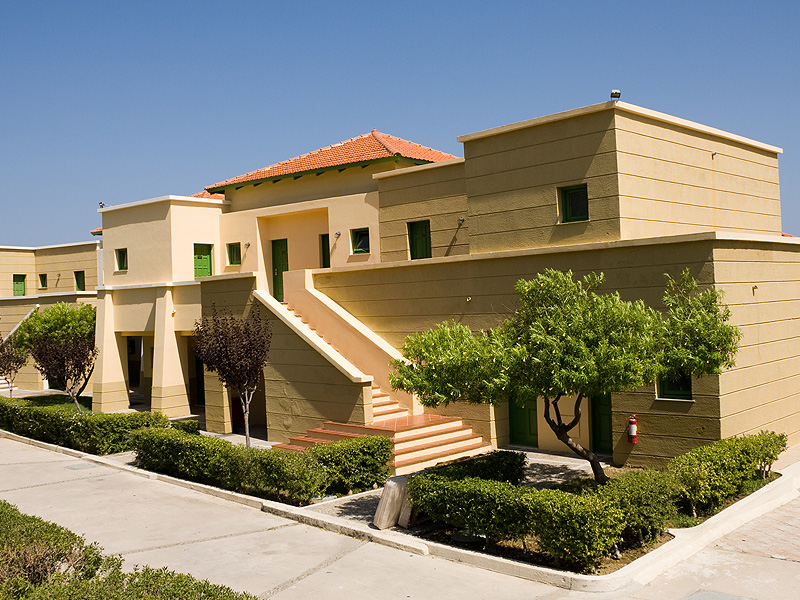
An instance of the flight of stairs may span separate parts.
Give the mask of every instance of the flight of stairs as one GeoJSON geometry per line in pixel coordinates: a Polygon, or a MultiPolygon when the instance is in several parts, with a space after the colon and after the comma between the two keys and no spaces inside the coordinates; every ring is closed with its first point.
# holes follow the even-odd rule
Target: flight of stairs
{"type": "MultiPolygon", "coordinates": [[[[301,451],[318,444],[364,436],[377,435],[388,437],[393,441],[393,458],[390,466],[393,474],[400,475],[417,471],[438,463],[483,453],[491,449],[491,444],[484,442],[481,436],[473,432],[471,427],[465,426],[460,418],[428,414],[412,415],[385,391],[374,385],[372,391],[373,424],[363,425],[327,421],[320,427],[309,429],[305,434],[291,437],[288,443],[277,444],[272,447],[301,451]]],[[[314,327],[283,303],[292,318],[297,319],[314,331],[314,327]]],[[[320,336],[322,340],[336,350],[331,343],[320,336]]]]}

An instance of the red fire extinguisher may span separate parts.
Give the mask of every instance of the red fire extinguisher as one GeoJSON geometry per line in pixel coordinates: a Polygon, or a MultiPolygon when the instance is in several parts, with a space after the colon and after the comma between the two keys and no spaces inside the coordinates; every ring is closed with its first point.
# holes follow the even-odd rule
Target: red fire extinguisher
{"type": "Polygon", "coordinates": [[[638,443],[637,424],[636,413],[630,416],[628,423],[628,439],[629,443],[634,444],[638,443]]]}

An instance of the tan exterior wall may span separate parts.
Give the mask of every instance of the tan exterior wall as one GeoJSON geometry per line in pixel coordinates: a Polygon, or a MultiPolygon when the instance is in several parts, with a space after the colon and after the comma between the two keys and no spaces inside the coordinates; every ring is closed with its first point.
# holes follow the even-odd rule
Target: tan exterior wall
{"type": "Polygon", "coordinates": [[[781,226],[777,154],[720,137],[689,130],[676,124],[666,123],[624,111],[616,111],[614,122],[616,139],[622,238],[639,238],[713,230],[720,230],[780,234],[781,226]]]}
{"type": "Polygon", "coordinates": [[[34,295],[38,293],[38,281],[36,277],[36,268],[35,251],[31,248],[20,248],[0,247],[0,298],[13,297],[13,275],[17,274],[26,275],[26,284],[25,295],[34,295]]]}
{"type": "Polygon", "coordinates": [[[502,133],[464,142],[466,186],[470,232],[470,252],[477,253],[620,239],[615,136],[613,130],[613,112],[604,111],[502,133]],[[586,183],[589,196],[589,220],[573,223],[562,223],[558,189],[586,183]]]}
{"type": "Polygon", "coordinates": [[[404,170],[395,175],[379,177],[381,262],[409,260],[408,222],[429,220],[431,231],[431,257],[457,256],[469,253],[469,222],[460,223],[458,218],[467,218],[467,203],[464,172],[464,161],[460,160],[434,165],[426,165],[404,170]]]}
{"type": "MultiPolygon", "coordinates": [[[[455,319],[477,330],[494,327],[513,312],[516,300],[513,286],[518,279],[531,277],[548,267],[563,270],[574,269],[577,277],[591,271],[604,271],[607,282],[603,289],[618,290],[625,299],[641,298],[650,305],[661,308],[665,271],[676,277],[684,267],[688,267],[701,285],[713,284],[713,240],[707,239],[669,243],[622,242],[591,245],[581,248],[544,249],[465,258],[379,266],[356,270],[319,271],[314,274],[315,286],[398,349],[409,334],[431,328],[442,321],[455,319]]],[[[694,381],[694,402],[657,400],[653,388],[613,395],[612,401],[615,460],[635,465],[663,463],[665,459],[720,436],[720,415],[716,376],[694,381]],[[636,447],[628,444],[624,431],[630,413],[638,413],[642,434],[636,447]]],[[[467,424],[501,446],[509,443],[508,409],[500,405],[491,416],[489,407],[461,407],[456,405],[445,409],[446,414],[462,414],[467,424]]],[[[539,417],[539,444],[542,448],[564,450],[539,417]]],[[[584,420],[576,437],[591,446],[591,411],[586,402],[583,407],[584,420]]],[[[572,405],[567,401],[564,413],[571,413],[572,405]]]]}
{"type": "Polygon", "coordinates": [[[35,293],[40,294],[76,291],[75,271],[80,271],[84,272],[85,288],[86,292],[93,290],[98,286],[97,259],[97,252],[98,242],[89,242],[85,244],[37,248],[35,252],[36,260],[36,278],[30,282],[34,285],[35,293]],[[39,285],[39,277],[42,273],[47,276],[47,288],[42,289],[39,285]]]}

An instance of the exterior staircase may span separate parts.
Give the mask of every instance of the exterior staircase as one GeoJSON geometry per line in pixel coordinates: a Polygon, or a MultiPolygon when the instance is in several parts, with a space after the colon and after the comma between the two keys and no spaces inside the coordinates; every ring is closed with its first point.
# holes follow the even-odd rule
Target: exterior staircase
{"type": "MultiPolygon", "coordinates": [[[[388,437],[392,440],[393,459],[390,465],[393,474],[400,475],[417,471],[438,463],[483,453],[491,449],[491,444],[486,442],[459,418],[427,414],[413,415],[377,385],[372,386],[373,423],[365,425],[327,421],[322,426],[308,430],[305,434],[291,437],[288,443],[277,444],[272,447],[301,451],[313,446],[356,437],[376,435],[388,437]]],[[[289,313],[289,318],[297,320],[318,335],[323,342],[337,352],[333,344],[318,334],[313,326],[300,315],[284,304],[283,308],[289,313]]]]}

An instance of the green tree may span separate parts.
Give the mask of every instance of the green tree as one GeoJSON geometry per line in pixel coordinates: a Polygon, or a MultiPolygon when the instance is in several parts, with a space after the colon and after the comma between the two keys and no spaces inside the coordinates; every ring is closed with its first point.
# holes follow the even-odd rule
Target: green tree
{"type": "Polygon", "coordinates": [[[668,278],[668,288],[664,301],[669,310],[665,319],[641,301],[623,301],[617,293],[597,294],[604,275],[592,273],[575,282],[572,272],[546,271],[533,279],[516,283],[520,304],[512,317],[493,330],[472,335],[465,326],[446,322],[435,329],[408,337],[402,349],[406,360],[391,363],[397,372],[390,377],[393,387],[416,393],[423,406],[436,406],[456,401],[499,403],[503,398],[524,405],[541,397],[545,421],[560,441],[591,464],[595,479],[602,484],[608,480],[596,455],[568,435],[580,421],[584,399],[594,396],[638,388],[680,367],[700,376],[732,364],[739,332],[727,323],[730,313],[720,302],[719,292],[697,294],[697,286],[686,271],[679,284],[668,278]],[[565,422],[559,404],[563,401],[573,402],[573,417],[565,422]],[[687,330],[701,326],[706,336],[688,336],[687,330]],[[679,348],[666,347],[670,344],[685,344],[679,348]]]}
{"type": "Polygon", "coordinates": [[[211,318],[205,317],[200,321],[196,322],[194,330],[196,356],[200,358],[206,369],[217,374],[221,382],[238,396],[242,406],[245,426],[246,446],[250,447],[250,434],[249,421],[250,405],[269,355],[272,332],[270,322],[261,319],[258,307],[254,307],[247,319],[241,319],[226,315],[220,315],[213,306],[211,318]]]}
{"type": "Polygon", "coordinates": [[[85,388],[93,372],[97,350],[95,344],[95,308],[86,304],[73,305],[65,303],[57,303],[42,312],[34,312],[20,326],[16,334],[16,339],[20,348],[30,353],[34,360],[37,369],[57,388],[63,388],[75,404],[78,410],[82,412],[78,399],[85,388]]]}
{"type": "Polygon", "coordinates": [[[26,363],[28,359],[28,353],[17,343],[14,335],[10,335],[6,340],[0,339],[0,376],[5,377],[10,384],[9,393],[13,397],[13,391],[14,381],[18,372],[26,363]]]}

